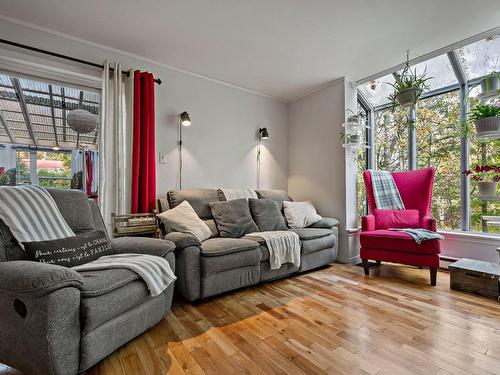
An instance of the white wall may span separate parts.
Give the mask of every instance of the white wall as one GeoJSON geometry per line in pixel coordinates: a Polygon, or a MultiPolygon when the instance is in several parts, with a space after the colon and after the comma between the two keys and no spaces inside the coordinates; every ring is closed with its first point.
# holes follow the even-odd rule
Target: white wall
{"type": "Polygon", "coordinates": [[[106,59],[112,62],[120,62],[124,69],[134,68],[150,71],[164,83],[156,87],[156,116],[157,152],[167,152],[167,164],[158,164],[158,194],[174,188],[177,182],[178,156],[177,151],[177,114],[185,110],[189,112],[193,122],[191,128],[184,128],[184,160],[183,187],[207,187],[256,188],[256,153],[257,131],[259,127],[268,127],[271,138],[266,142],[262,152],[262,188],[287,189],[288,138],[287,121],[288,123],[287,105],[277,101],[226,85],[114,50],[76,40],[59,35],[44,32],[0,20],[0,35],[5,39],[99,63],[106,59]]]}

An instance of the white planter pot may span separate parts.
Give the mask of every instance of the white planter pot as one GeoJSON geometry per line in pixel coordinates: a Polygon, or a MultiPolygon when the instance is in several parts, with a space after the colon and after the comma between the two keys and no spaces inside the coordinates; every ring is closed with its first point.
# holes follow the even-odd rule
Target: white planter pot
{"type": "Polygon", "coordinates": [[[476,120],[475,125],[477,136],[479,138],[497,134],[500,133],[500,116],[489,117],[483,118],[476,120]]]}
{"type": "Polygon", "coordinates": [[[486,181],[480,181],[476,184],[478,184],[479,192],[479,196],[482,197],[493,197],[497,195],[496,190],[497,192],[497,186],[498,182],[486,181]]]}

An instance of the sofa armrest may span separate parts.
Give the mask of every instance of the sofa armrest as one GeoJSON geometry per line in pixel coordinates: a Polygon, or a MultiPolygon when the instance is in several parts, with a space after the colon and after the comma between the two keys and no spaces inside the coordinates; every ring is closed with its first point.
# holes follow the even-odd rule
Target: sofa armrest
{"type": "Polygon", "coordinates": [[[175,249],[175,245],[170,241],[144,237],[117,237],[119,238],[114,238],[110,241],[113,254],[133,253],[138,254],[146,254],[164,257],[175,249]]]}
{"type": "Polygon", "coordinates": [[[31,296],[35,297],[46,295],[56,290],[67,287],[73,287],[81,289],[83,282],[83,278],[78,272],[66,267],[32,261],[10,261],[0,263],[0,292],[18,295],[31,296]]]}
{"type": "Polygon", "coordinates": [[[375,229],[375,219],[374,215],[370,214],[369,215],[363,216],[362,219],[362,231],[374,231],[375,229]]]}
{"type": "Polygon", "coordinates": [[[436,220],[430,216],[424,216],[422,219],[421,224],[422,228],[427,229],[432,231],[436,231],[436,220]]]}
{"type": "Polygon", "coordinates": [[[176,250],[181,250],[190,246],[199,247],[201,246],[201,242],[194,236],[188,233],[176,232],[171,232],[166,234],[164,238],[174,243],[176,250]]]}
{"type": "Polygon", "coordinates": [[[309,226],[311,228],[322,228],[331,229],[339,225],[339,221],[338,220],[334,218],[330,218],[324,217],[323,219],[309,226]]]}

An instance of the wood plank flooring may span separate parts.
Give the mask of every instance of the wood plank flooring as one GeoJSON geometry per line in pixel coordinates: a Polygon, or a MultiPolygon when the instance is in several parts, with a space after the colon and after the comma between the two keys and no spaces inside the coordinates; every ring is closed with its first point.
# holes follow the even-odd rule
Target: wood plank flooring
{"type": "MultiPolygon", "coordinates": [[[[173,310],[157,325],[122,348],[88,371],[88,375],[155,374],[421,374],[500,374],[500,303],[481,297],[449,290],[449,273],[438,272],[438,287],[428,286],[429,271],[405,266],[385,264],[371,272],[370,278],[365,277],[360,267],[335,264],[328,268],[231,293],[194,305],[178,300],[174,302],[173,310]]],[[[0,366],[0,374],[18,374],[17,371],[0,366]]]]}

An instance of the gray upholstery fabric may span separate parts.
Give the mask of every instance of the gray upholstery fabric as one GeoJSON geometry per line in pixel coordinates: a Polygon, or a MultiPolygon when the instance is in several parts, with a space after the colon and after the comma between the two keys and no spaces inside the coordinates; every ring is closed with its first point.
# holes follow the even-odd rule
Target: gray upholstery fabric
{"type": "Polygon", "coordinates": [[[300,239],[303,240],[307,240],[324,237],[331,235],[333,233],[332,230],[323,228],[312,228],[308,227],[310,228],[298,228],[290,229],[293,231],[298,234],[300,239]]]}
{"type": "Polygon", "coordinates": [[[95,297],[83,297],[81,301],[81,311],[82,329],[84,334],[96,328],[102,324],[116,317],[130,309],[148,300],[151,296],[144,281],[140,280],[135,280],[109,292],[95,297]]]}
{"type": "Polygon", "coordinates": [[[243,252],[257,248],[260,245],[256,242],[251,240],[246,239],[224,238],[212,238],[203,242],[201,246],[202,255],[206,257],[212,256],[216,257],[227,254],[243,252]]]}
{"type": "Polygon", "coordinates": [[[110,269],[108,270],[96,270],[79,272],[83,280],[83,285],[81,289],[82,297],[94,297],[104,295],[110,292],[134,281],[140,279],[139,275],[132,271],[127,269],[110,269]]]}
{"type": "Polygon", "coordinates": [[[292,199],[288,194],[288,193],[282,190],[257,190],[256,192],[259,198],[262,199],[270,199],[275,201],[279,204],[278,205],[281,212],[283,204],[283,201],[292,201],[292,199]]]}
{"type": "Polygon", "coordinates": [[[119,237],[111,240],[111,246],[114,254],[127,253],[149,254],[164,257],[170,252],[175,249],[174,243],[170,241],[144,237],[119,237]]]}
{"type": "Polygon", "coordinates": [[[279,269],[275,270],[270,270],[270,266],[268,261],[263,261],[260,265],[260,281],[262,282],[287,276],[298,272],[299,268],[293,264],[289,263],[283,264],[279,269]]]}
{"type": "Polygon", "coordinates": [[[336,243],[336,238],[333,234],[324,237],[316,238],[308,240],[302,240],[302,252],[301,250],[302,255],[313,253],[324,249],[333,248],[336,243]]]}
{"type": "Polygon", "coordinates": [[[204,221],[210,229],[212,232],[212,237],[220,237],[220,235],[215,222],[213,219],[207,219],[209,220],[204,220],[204,221]]]}
{"type": "Polygon", "coordinates": [[[167,195],[160,195],[157,199],[157,204],[159,213],[161,213],[169,209],[171,209],[170,208],[167,195]]]}
{"type": "Polygon", "coordinates": [[[78,289],[73,287],[64,287],[41,297],[37,297],[30,295],[16,295],[0,292],[0,345],[0,362],[9,365],[26,373],[39,375],[54,374],[59,375],[74,374],[78,373],[79,363],[80,333],[80,293],[78,289]],[[17,304],[25,305],[27,314],[25,318],[19,315],[14,308],[17,299],[17,304]]]}
{"type": "Polygon", "coordinates": [[[81,275],[71,269],[60,266],[29,261],[12,261],[10,262],[4,262],[0,263],[0,292],[21,295],[42,296],[62,288],[69,287],[82,288],[83,283],[83,279],[81,275]]]}
{"type": "Polygon", "coordinates": [[[334,250],[330,248],[312,253],[303,255],[301,258],[300,272],[311,270],[323,266],[328,265],[334,262],[335,258],[335,254],[334,250]]]}
{"type": "Polygon", "coordinates": [[[201,271],[202,277],[204,277],[225,271],[242,267],[259,265],[262,255],[258,245],[253,248],[233,253],[228,253],[218,256],[201,256],[201,271]]]}
{"type": "Polygon", "coordinates": [[[168,309],[167,308],[171,303],[171,296],[169,302],[167,296],[171,293],[168,289],[174,290],[171,284],[164,293],[145,302],[129,310],[115,318],[101,325],[97,328],[85,334],[81,338],[80,366],[79,371],[83,372],[117,349],[125,343],[134,338],[160,321],[163,317],[168,309]]]}
{"type": "Polygon", "coordinates": [[[169,191],[167,194],[169,205],[169,207],[174,208],[185,200],[187,200],[201,219],[208,219],[212,218],[212,214],[208,203],[219,201],[218,195],[216,189],[185,189],[183,190],[177,190],[169,191]]]}
{"type": "Polygon", "coordinates": [[[339,224],[339,222],[337,219],[331,218],[327,218],[323,217],[322,220],[319,221],[308,227],[311,228],[322,228],[331,229],[339,224]]]}
{"type": "Polygon", "coordinates": [[[29,260],[28,256],[24,251],[19,245],[17,241],[13,236],[9,228],[0,220],[0,262],[20,260],[29,260]]]}
{"type": "Polygon", "coordinates": [[[76,234],[94,231],[95,229],[91,208],[89,204],[89,200],[87,196],[84,192],[79,190],[59,189],[52,188],[47,190],[54,200],[67,223],[76,234]]]}
{"type": "Polygon", "coordinates": [[[215,274],[202,279],[202,285],[201,298],[207,298],[222,293],[257,284],[260,278],[260,267],[257,265],[241,268],[233,269],[215,274]]]}
{"type": "Polygon", "coordinates": [[[173,242],[175,245],[175,250],[178,251],[187,247],[192,246],[197,246],[197,247],[201,246],[201,242],[194,236],[188,233],[174,232],[170,232],[164,236],[164,239],[173,242]]]}
{"type": "Polygon", "coordinates": [[[278,204],[276,201],[269,199],[249,199],[249,206],[251,214],[260,231],[282,231],[289,230],[285,223],[285,221],[278,204]]]}
{"type": "Polygon", "coordinates": [[[93,199],[89,199],[88,202],[91,209],[92,217],[94,225],[96,230],[102,230],[106,232],[107,234],[107,230],[101,213],[99,208],[96,203],[93,199]]]}
{"type": "Polygon", "coordinates": [[[187,300],[192,301],[201,298],[201,284],[200,249],[196,246],[190,246],[183,249],[177,249],[175,252],[175,263],[177,279],[175,283],[177,291],[181,293],[187,300]]]}
{"type": "Polygon", "coordinates": [[[248,200],[244,198],[223,202],[216,202],[210,203],[210,207],[214,219],[221,237],[236,238],[240,238],[246,234],[259,231],[251,215],[249,207],[248,200]]]}

